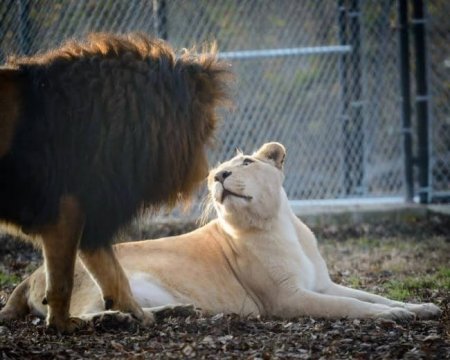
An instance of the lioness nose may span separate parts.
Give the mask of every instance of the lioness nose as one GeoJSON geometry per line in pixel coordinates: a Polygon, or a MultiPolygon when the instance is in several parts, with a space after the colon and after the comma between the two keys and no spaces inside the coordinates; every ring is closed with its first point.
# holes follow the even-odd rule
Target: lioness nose
{"type": "Polygon", "coordinates": [[[224,170],[215,174],[214,179],[216,181],[223,183],[224,180],[232,174],[232,173],[233,172],[224,170]]]}

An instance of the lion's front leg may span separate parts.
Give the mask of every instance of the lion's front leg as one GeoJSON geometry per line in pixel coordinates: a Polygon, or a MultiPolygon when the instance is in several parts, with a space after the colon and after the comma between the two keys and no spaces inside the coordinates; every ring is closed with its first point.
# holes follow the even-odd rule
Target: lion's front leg
{"type": "Polygon", "coordinates": [[[429,319],[437,317],[443,312],[435,305],[431,303],[417,304],[406,303],[389,299],[381,296],[369,293],[365,291],[350,288],[333,283],[322,292],[323,293],[329,295],[344,297],[348,297],[371,303],[385,305],[391,307],[397,307],[404,308],[411,312],[415,313],[420,319],[429,319]]]}
{"type": "Polygon", "coordinates": [[[70,333],[81,327],[83,323],[80,319],[70,317],[69,313],[71,296],[73,284],[74,269],[77,249],[83,229],[84,222],[84,218],[78,203],[74,198],[68,196],[61,199],[59,217],[56,224],[46,226],[39,231],[42,236],[43,251],[45,267],[46,285],[45,297],[42,303],[48,305],[47,325],[62,333],[70,333]]]}
{"type": "Polygon", "coordinates": [[[132,314],[136,318],[140,320],[145,326],[154,322],[153,317],[143,311],[139,304],[137,303],[132,294],[129,282],[123,269],[115,255],[112,247],[108,247],[90,251],[84,250],[80,251],[80,258],[90,274],[91,274],[101,290],[106,310],[116,310],[132,314]]]}
{"type": "Polygon", "coordinates": [[[331,295],[313,292],[308,290],[299,289],[297,293],[284,301],[280,311],[280,316],[290,318],[300,316],[307,316],[328,318],[333,319],[346,318],[381,318],[393,320],[411,320],[415,318],[414,314],[406,309],[379,304],[374,304],[362,301],[354,298],[331,295]]]}

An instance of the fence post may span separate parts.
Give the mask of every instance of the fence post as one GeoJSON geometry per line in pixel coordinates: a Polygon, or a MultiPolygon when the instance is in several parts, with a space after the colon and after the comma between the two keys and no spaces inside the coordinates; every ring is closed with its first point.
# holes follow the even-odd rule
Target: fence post
{"type": "Polygon", "coordinates": [[[166,40],[168,39],[167,22],[167,8],[165,0],[153,0],[153,7],[154,27],[156,35],[162,39],[166,40]]]}
{"type": "Polygon", "coordinates": [[[411,106],[410,85],[409,43],[408,12],[408,0],[398,0],[398,11],[399,49],[399,62],[400,78],[402,122],[403,143],[405,180],[405,200],[408,202],[412,202],[414,194],[413,173],[412,148],[411,106]]]}
{"type": "MultiPolygon", "coordinates": [[[[340,79],[342,90],[342,114],[339,115],[342,122],[344,157],[344,185],[346,196],[351,192],[351,168],[349,168],[349,164],[347,144],[348,138],[348,122],[350,121],[349,112],[349,107],[350,99],[348,81],[348,55],[344,53],[339,56],[339,61],[340,79]]],[[[338,33],[340,45],[345,45],[348,43],[347,36],[347,32],[346,9],[344,4],[344,0],[338,0],[338,27],[339,31],[338,33]]]]}
{"type": "Polygon", "coordinates": [[[30,0],[19,0],[17,1],[19,20],[19,35],[20,47],[23,54],[28,55],[30,54],[31,47],[30,26],[29,10],[30,10],[30,0]]]}
{"type": "Polygon", "coordinates": [[[417,130],[418,142],[417,157],[419,169],[419,194],[420,202],[424,204],[429,203],[430,199],[430,192],[429,160],[430,155],[429,146],[429,129],[428,108],[429,100],[427,70],[426,65],[427,49],[426,44],[425,25],[426,21],[424,11],[424,5],[423,0],[413,0],[413,19],[412,21],[414,33],[416,72],[416,96],[417,130]]]}
{"type": "Polygon", "coordinates": [[[350,7],[348,15],[350,19],[349,24],[350,33],[349,42],[352,47],[352,51],[350,55],[352,69],[351,84],[351,94],[354,100],[351,102],[352,118],[352,128],[353,146],[354,175],[353,184],[354,190],[358,195],[362,195],[364,191],[362,188],[363,174],[363,167],[364,151],[363,146],[364,142],[363,137],[363,111],[362,90],[361,79],[362,81],[361,58],[361,43],[360,14],[359,0],[351,0],[350,7]]]}
{"type": "Polygon", "coordinates": [[[345,191],[347,195],[360,195],[364,192],[362,188],[363,172],[363,120],[362,111],[361,60],[360,21],[359,0],[351,0],[349,9],[346,10],[344,0],[338,0],[338,14],[339,36],[341,45],[349,44],[351,47],[351,51],[349,55],[342,55],[340,67],[343,97],[343,113],[341,117],[343,121],[344,165],[344,174],[345,191]]]}

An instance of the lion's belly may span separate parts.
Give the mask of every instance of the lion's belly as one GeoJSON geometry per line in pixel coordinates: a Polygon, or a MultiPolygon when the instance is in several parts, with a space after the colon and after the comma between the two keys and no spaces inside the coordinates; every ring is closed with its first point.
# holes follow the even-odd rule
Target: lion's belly
{"type": "Polygon", "coordinates": [[[165,305],[178,303],[171,293],[169,292],[149,275],[144,273],[135,273],[131,275],[130,274],[129,279],[130,285],[133,295],[139,304],[143,307],[152,307],[165,305]]]}
{"type": "Polygon", "coordinates": [[[258,315],[259,311],[258,307],[248,295],[243,288],[229,278],[217,276],[214,271],[210,272],[204,271],[205,276],[190,276],[189,272],[185,272],[187,276],[181,281],[175,276],[170,276],[166,273],[167,278],[171,280],[169,285],[165,280],[157,281],[150,273],[135,272],[128,275],[131,289],[135,298],[142,307],[152,307],[173,304],[192,304],[200,308],[206,313],[214,314],[217,313],[239,313],[245,315],[258,315]]]}

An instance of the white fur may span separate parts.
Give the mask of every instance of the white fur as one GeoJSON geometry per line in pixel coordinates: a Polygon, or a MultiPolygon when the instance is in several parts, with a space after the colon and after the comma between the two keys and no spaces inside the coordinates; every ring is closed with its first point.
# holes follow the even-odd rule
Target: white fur
{"type": "Polygon", "coordinates": [[[129,279],[130,285],[133,295],[141,307],[153,307],[176,303],[175,298],[163,287],[148,274],[140,272],[130,274],[129,279]]]}
{"type": "Polygon", "coordinates": [[[230,238],[229,242],[234,252],[244,259],[238,268],[246,271],[236,271],[237,276],[248,292],[252,293],[252,282],[258,282],[256,295],[259,310],[265,313],[286,317],[305,315],[335,318],[344,317],[381,317],[391,319],[410,319],[416,315],[426,318],[439,315],[440,309],[432,304],[413,305],[391,300],[362,291],[343,287],[332,282],[326,265],[318,250],[315,237],[308,227],[296,217],[289,205],[287,196],[282,186],[284,177],[280,160],[284,158],[284,147],[278,143],[265,144],[252,158],[252,164],[245,164],[245,156],[240,154],[213,170],[209,178],[209,187],[221,226],[230,238]],[[222,195],[225,189],[246,197],[227,196],[222,202],[222,195]],[[224,171],[229,175],[223,180],[217,181],[215,174],[219,174],[224,171]],[[260,288],[265,282],[267,294],[261,294],[260,288]],[[258,273],[258,281],[254,275],[258,273]]]}

